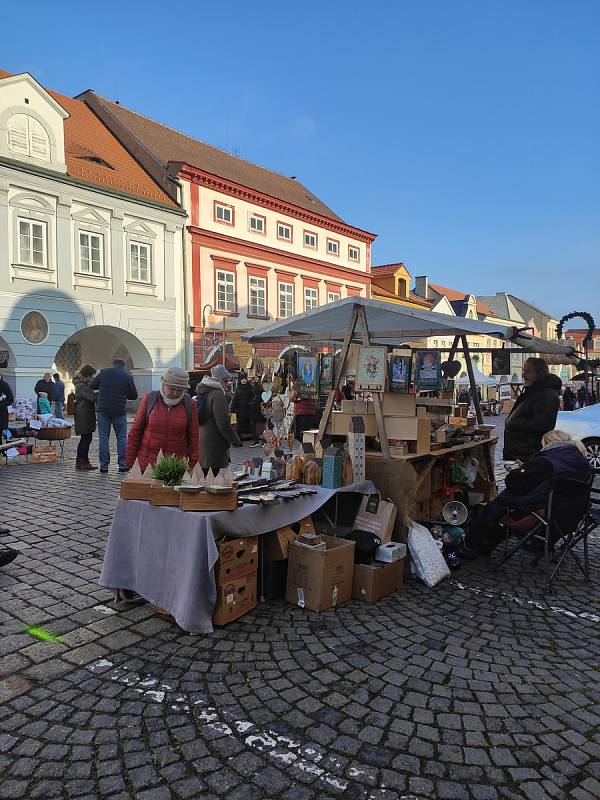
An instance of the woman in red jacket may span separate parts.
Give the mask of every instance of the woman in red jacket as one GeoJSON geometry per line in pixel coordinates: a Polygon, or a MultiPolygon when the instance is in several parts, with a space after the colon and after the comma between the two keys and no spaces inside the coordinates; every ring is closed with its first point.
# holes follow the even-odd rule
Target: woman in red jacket
{"type": "Polygon", "coordinates": [[[184,369],[173,367],[166,370],[161,379],[161,389],[157,392],[147,393],[142,400],[129,433],[127,442],[126,459],[127,467],[131,468],[137,457],[141,470],[145,470],[148,464],[155,464],[158,453],[162,450],[163,455],[172,455],[188,458],[191,468],[197,463],[199,448],[199,433],[196,407],[187,391],[189,387],[189,375],[184,369]]]}

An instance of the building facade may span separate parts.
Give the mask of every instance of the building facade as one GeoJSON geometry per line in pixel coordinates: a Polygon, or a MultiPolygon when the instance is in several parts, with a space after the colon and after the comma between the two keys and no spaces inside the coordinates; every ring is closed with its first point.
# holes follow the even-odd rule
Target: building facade
{"type": "MultiPolygon", "coordinates": [[[[180,201],[187,214],[187,238],[185,248],[185,264],[190,366],[200,366],[216,341],[222,341],[223,333],[243,363],[250,349],[240,338],[243,333],[263,325],[352,295],[370,296],[371,274],[371,245],[376,236],[347,224],[296,179],[265,169],[157,123],[89,91],[80,96],[164,188],[180,201]]],[[[262,345],[261,355],[279,355],[278,345],[262,345]]]]}
{"type": "Polygon", "coordinates": [[[181,272],[184,216],[174,201],[146,173],[83,103],[44,89],[31,75],[0,72],[0,345],[2,372],[18,396],[32,396],[34,383],[46,371],[58,370],[68,382],[81,363],[87,362],[98,368],[110,365],[114,357],[122,357],[133,374],[140,393],[157,386],[164,367],[181,363],[184,340],[180,302],[183,287],[181,272]]]}

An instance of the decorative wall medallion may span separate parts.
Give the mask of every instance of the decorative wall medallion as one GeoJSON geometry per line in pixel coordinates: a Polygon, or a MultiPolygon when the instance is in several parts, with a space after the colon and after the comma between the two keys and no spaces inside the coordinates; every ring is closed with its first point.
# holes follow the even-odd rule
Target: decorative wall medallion
{"type": "Polygon", "coordinates": [[[21,332],[24,338],[31,344],[41,344],[46,338],[48,334],[48,323],[44,316],[39,311],[31,311],[24,316],[21,322],[21,332]]]}

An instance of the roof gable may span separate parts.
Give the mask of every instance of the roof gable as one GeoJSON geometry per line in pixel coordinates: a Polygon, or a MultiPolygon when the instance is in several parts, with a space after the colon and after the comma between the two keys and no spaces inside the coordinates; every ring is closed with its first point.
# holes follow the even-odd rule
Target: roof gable
{"type": "Polygon", "coordinates": [[[154,181],[125,149],[85,103],[40,86],[28,73],[19,76],[0,70],[0,81],[22,80],[24,76],[31,81],[31,85],[49,99],[64,121],[64,155],[67,175],[74,179],[103,188],[174,208],[179,207],[154,181]]]}

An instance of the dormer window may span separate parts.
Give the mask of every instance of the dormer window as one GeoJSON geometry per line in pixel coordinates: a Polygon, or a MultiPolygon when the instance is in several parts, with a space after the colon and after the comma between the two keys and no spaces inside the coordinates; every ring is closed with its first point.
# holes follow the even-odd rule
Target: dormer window
{"type": "Polygon", "coordinates": [[[9,150],[15,154],[28,156],[37,160],[50,162],[50,144],[48,135],[42,125],[34,118],[25,114],[15,114],[9,120],[7,126],[9,150]]]}

